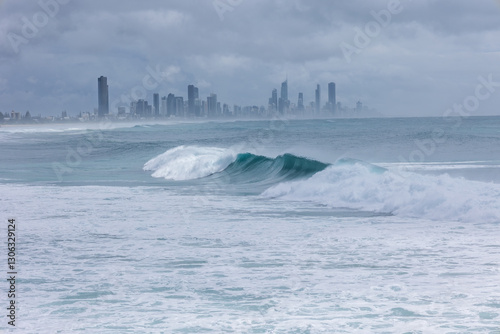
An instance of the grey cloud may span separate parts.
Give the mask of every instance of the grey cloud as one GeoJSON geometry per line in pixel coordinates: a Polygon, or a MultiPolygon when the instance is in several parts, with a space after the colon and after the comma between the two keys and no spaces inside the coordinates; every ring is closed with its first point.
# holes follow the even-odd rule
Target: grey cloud
{"type": "MultiPolygon", "coordinates": [[[[402,12],[391,17],[391,24],[381,30],[368,46],[353,55],[351,63],[346,62],[340,46],[341,41],[353,45],[357,27],[363,29],[367,23],[374,20],[370,12],[385,10],[389,0],[362,1],[298,0],[243,0],[220,18],[211,1],[180,0],[160,1],[71,1],[26,45],[21,45],[18,55],[13,52],[6,37],[7,32],[20,32],[23,16],[30,17],[41,8],[35,3],[7,0],[0,7],[0,79],[9,83],[0,85],[0,110],[31,109],[50,114],[65,109],[71,112],[94,109],[96,102],[96,78],[101,75],[109,76],[111,98],[125,93],[140,83],[146,72],[146,67],[161,64],[164,68],[177,69],[158,88],[160,94],[174,93],[186,95],[187,83],[200,83],[200,94],[204,96],[216,91],[222,100],[231,103],[265,105],[273,87],[277,88],[287,74],[290,80],[290,96],[294,99],[299,91],[305,92],[306,101],[312,101],[316,83],[321,83],[325,92],[327,82],[336,80],[340,100],[348,105],[360,100],[390,114],[406,115],[420,113],[439,114],[444,106],[460,100],[475,83],[477,76],[491,73],[499,56],[495,51],[500,42],[500,2],[493,0],[465,1],[437,0],[401,0],[402,12]]],[[[484,104],[484,113],[492,113],[497,100],[493,98],[484,104]]]]}

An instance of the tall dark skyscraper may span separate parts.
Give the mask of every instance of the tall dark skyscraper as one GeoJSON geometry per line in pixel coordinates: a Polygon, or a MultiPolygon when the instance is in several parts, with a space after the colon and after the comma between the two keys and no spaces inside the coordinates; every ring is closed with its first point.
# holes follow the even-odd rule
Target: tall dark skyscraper
{"type": "Polygon", "coordinates": [[[159,95],[158,93],[154,93],[153,96],[153,105],[155,110],[154,112],[155,116],[159,116],[160,112],[160,100],[159,95]]]}
{"type": "Polygon", "coordinates": [[[196,103],[199,98],[199,92],[198,88],[193,85],[189,85],[188,88],[188,110],[189,116],[199,116],[199,110],[196,110],[196,103]]]}
{"type": "Polygon", "coordinates": [[[109,97],[108,92],[107,77],[102,76],[98,78],[98,116],[101,117],[105,116],[105,115],[109,114],[109,97]]]}
{"type": "Polygon", "coordinates": [[[281,93],[280,98],[278,102],[278,109],[280,113],[280,114],[284,114],[287,110],[288,111],[289,104],[288,95],[288,82],[287,80],[281,84],[281,93]]]}
{"type": "Polygon", "coordinates": [[[332,82],[328,84],[328,100],[329,108],[331,112],[335,112],[336,110],[336,86],[334,82],[332,82]]]}
{"type": "Polygon", "coordinates": [[[320,113],[321,109],[321,88],[319,84],[318,83],[315,93],[315,107],[316,113],[320,113]]]}
{"type": "Polygon", "coordinates": [[[283,101],[288,101],[288,82],[286,79],[286,81],[282,83],[281,88],[281,96],[280,96],[283,101]]]}

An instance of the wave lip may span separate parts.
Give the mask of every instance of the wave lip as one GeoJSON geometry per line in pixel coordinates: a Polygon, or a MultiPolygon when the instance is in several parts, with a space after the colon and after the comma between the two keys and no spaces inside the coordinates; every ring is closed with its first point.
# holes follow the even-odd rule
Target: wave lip
{"type": "Polygon", "coordinates": [[[184,146],[180,146],[169,150],[162,154],[150,160],[144,165],[143,170],[148,171],[154,171],[153,177],[179,181],[196,179],[205,177],[223,170],[235,160],[236,155],[232,150],[212,147],[184,146]]]}

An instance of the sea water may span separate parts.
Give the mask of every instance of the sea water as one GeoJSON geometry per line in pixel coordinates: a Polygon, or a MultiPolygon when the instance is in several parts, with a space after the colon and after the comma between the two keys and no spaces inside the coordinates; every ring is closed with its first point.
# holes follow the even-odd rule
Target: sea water
{"type": "MultiPolygon", "coordinates": [[[[434,118],[298,120],[278,119],[255,121],[199,122],[166,122],[146,125],[94,124],[0,127],[0,213],[3,243],[7,242],[7,218],[15,218],[17,262],[16,328],[19,333],[63,333],[73,331],[107,333],[500,333],[500,117],[480,117],[454,120],[434,118]]],[[[9,330],[6,293],[2,293],[2,330],[9,330]]],[[[3,251],[4,275],[7,271],[7,251],[3,251]]],[[[0,288],[5,292],[8,283],[5,279],[0,288]]]]}

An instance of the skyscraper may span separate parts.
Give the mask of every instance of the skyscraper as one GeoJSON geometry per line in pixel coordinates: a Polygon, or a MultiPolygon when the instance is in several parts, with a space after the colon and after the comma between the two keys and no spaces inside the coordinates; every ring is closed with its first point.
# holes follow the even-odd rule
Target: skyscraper
{"type": "Polygon", "coordinates": [[[288,101],[288,82],[286,79],[286,81],[282,83],[281,88],[281,96],[280,96],[283,100],[284,101],[288,101]]]}
{"type": "Polygon", "coordinates": [[[174,94],[170,93],[169,93],[167,97],[167,116],[177,115],[176,114],[176,98],[174,94]]]}
{"type": "Polygon", "coordinates": [[[272,93],[271,102],[273,110],[274,111],[276,111],[278,107],[278,100],[277,93],[277,89],[273,89],[272,93]]]}
{"type": "Polygon", "coordinates": [[[98,116],[101,117],[105,116],[105,115],[109,114],[109,97],[108,92],[107,77],[102,76],[98,78],[98,116]]]}
{"type": "Polygon", "coordinates": [[[217,114],[217,95],[212,93],[207,99],[208,112],[208,116],[211,117],[215,117],[217,114]]]}
{"type": "Polygon", "coordinates": [[[356,104],[356,111],[359,112],[363,111],[363,105],[361,101],[358,101],[356,104]]]}
{"type": "Polygon", "coordinates": [[[317,114],[319,114],[321,109],[321,88],[319,84],[318,83],[315,93],[315,109],[317,114]]]}
{"type": "Polygon", "coordinates": [[[280,114],[284,114],[287,110],[288,111],[289,104],[288,95],[288,82],[287,80],[283,82],[281,86],[281,93],[280,98],[278,102],[278,109],[280,113],[280,114]]]}
{"type": "Polygon", "coordinates": [[[199,98],[199,92],[198,88],[193,85],[189,85],[188,88],[188,110],[189,116],[199,116],[199,110],[196,110],[196,102],[199,98]]]}
{"type": "Polygon", "coordinates": [[[153,104],[155,111],[154,109],[154,114],[155,116],[159,116],[160,112],[160,104],[159,95],[158,93],[154,93],[153,96],[153,104]]]}
{"type": "Polygon", "coordinates": [[[278,110],[278,104],[277,89],[273,89],[271,98],[269,98],[269,104],[268,102],[269,107],[268,108],[269,112],[273,113],[278,110]]]}
{"type": "Polygon", "coordinates": [[[167,98],[168,97],[164,96],[161,98],[160,113],[162,116],[166,116],[167,114],[167,98]]]}
{"type": "Polygon", "coordinates": [[[332,82],[328,84],[328,100],[329,108],[331,112],[335,112],[336,110],[336,86],[334,82],[332,82]]]}
{"type": "Polygon", "coordinates": [[[303,101],[304,101],[303,97],[303,93],[299,93],[298,98],[298,102],[297,106],[299,111],[303,111],[304,110],[304,106],[303,101]]]}
{"type": "Polygon", "coordinates": [[[176,108],[175,115],[178,117],[184,117],[185,115],[185,105],[183,97],[175,97],[175,104],[176,108]]]}
{"type": "Polygon", "coordinates": [[[135,112],[136,116],[142,117],[146,117],[151,115],[150,114],[151,107],[146,100],[142,99],[139,99],[136,103],[135,112]]]}

